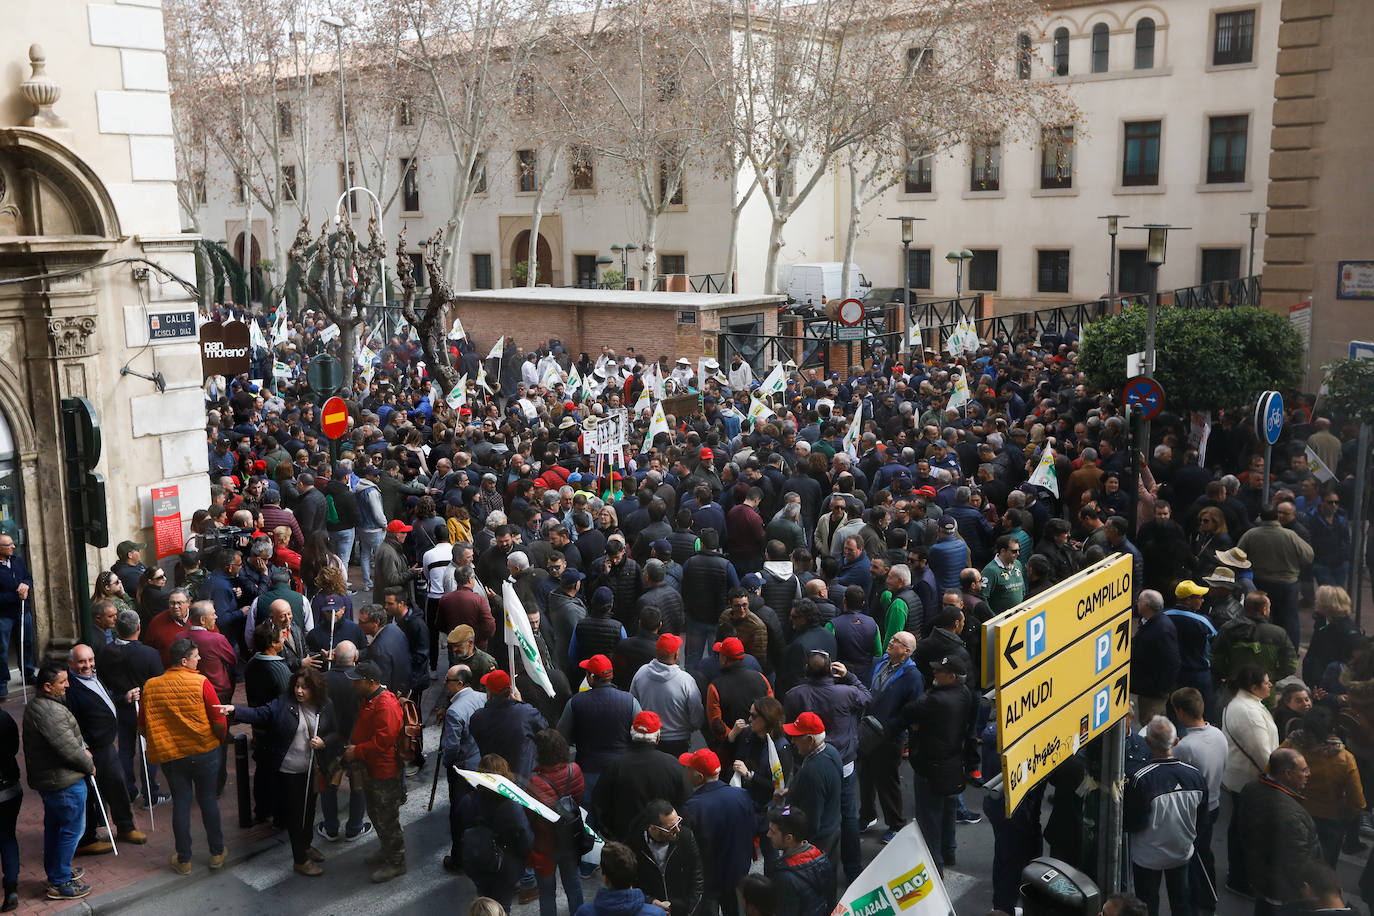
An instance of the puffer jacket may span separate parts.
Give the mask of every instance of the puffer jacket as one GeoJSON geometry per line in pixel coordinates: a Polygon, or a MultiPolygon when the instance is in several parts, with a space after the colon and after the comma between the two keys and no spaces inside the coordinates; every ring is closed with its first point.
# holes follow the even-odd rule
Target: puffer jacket
{"type": "Polygon", "coordinates": [[[828,916],[835,904],[837,895],[835,868],[830,859],[819,849],[807,842],[800,847],[782,857],[773,876],[778,895],[778,912],[803,916],[828,916]]]}
{"type": "Polygon", "coordinates": [[[637,864],[636,887],[641,888],[648,899],[667,901],[671,904],[672,911],[692,914],[696,912],[703,895],[703,875],[702,860],[695,834],[690,825],[683,823],[675,841],[670,844],[663,867],[659,866],[650,849],[646,837],[647,822],[641,820],[632,828],[629,844],[636,854],[637,864]]]}
{"type": "Polygon", "coordinates": [[[699,623],[715,623],[726,604],[726,597],[729,590],[739,585],[738,576],[734,568],[724,556],[716,551],[703,551],[687,559],[683,566],[682,594],[684,598],[684,608],[689,620],[699,623]]]}
{"type": "MultiPolygon", "coordinates": [[[[682,596],[666,582],[648,588],[639,597],[637,603],[637,613],[649,608],[656,608],[662,616],[660,632],[681,635],[685,634],[685,622],[682,596]]],[[[627,624],[627,632],[631,629],[627,624]]]]}
{"type": "Polygon", "coordinates": [[[406,587],[412,581],[413,574],[405,557],[404,548],[394,535],[388,534],[373,557],[373,566],[374,594],[381,594],[389,587],[406,587]]]}
{"type": "Polygon", "coordinates": [[[80,730],[74,716],[63,702],[39,691],[23,710],[23,745],[28,783],[39,792],[65,789],[94,773],[94,763],[85,750],[80,730]]]}
{"type": "Polygon", "coordinates": [[[600,573],[598,578],[599,584],[611,588],[614,595],[612,614],[630,632],[638,627],[636,603],[642,590],[642,582],[639,564],[627,554],[623,554],[623,560],[619,565],[614,564],[600,573]]]}

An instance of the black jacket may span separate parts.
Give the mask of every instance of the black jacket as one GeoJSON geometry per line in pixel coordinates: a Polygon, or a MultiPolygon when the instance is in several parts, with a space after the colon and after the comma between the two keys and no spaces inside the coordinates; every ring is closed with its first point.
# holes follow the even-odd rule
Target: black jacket
{"type": "Polygon", "coordinates": [[[325,522],[329,531],[351,530],[357,526],[359,519],[359,512],[356,497],[345,480],[338,478],[331,478],[324,488],[325,498],[333,500],[337,522],[325,522]]]}
{"type": "Polygon", "coordinates": [[[605,767],[595,785],[592,800],[593,808],[597,813],[597,823],[606,837],[631,843],[633,826],[649,802],[657,798],[666,799],[680,814],[692,790],[685,768],[672,756],[659,750],[657,746],[634,741],[629,749],[605,767]]]}
{"type": "Polygon", "coordinates": [[[1163,613],[1158,613],[1147,620],[1142,621],[1131,644],[1130,681],[1132,691],[1142,696],[1156,698],[1167,698],[1177,685],[1180,662],[1177,630],[1172,619],[1163,613]]]}
{"type": "Polygon", "coordinates": [[[613,686],[628,692],[633,676],[644,666],[656,657],[656,648],[657,634],[646,634],[641,630],[633,636],[620,640],[616,645],[611,659],[613,667],[613,686]]]}
{"type": "Polygon", "coordinates": [[[671,906],[671,912],[697,916],[703,896],[703,873],[701,855],[695,834],[690,826],[684,822],[675,841],[670,844],[665,864],[661,869],[650,850],[646,834],[647,821],[639,818],[632,827],[626,843],[636,852],[637,870],[635,886],[643,890],[646,899],[668,901],[671,906]]]}
{"type": "Polygon", "coordinates": [[[299,495],[293,504],[292,509],[303,533],[308,536],[311,532],[327,530],[327,503],[324,495],[317,487],[312,487],[299,495]]]}
{"type": "Polygon", "coordinates": [[[721,553],[714,551],[702,551],[688,559],[683,565],[683,583],[684,609],[689,619],[698,623],[715,623],[726,606],[726,597],[729,589],[738,584],[738,577],[730,563],[721,553]]]}
{"type": "MultiPolygon", "coordinates": [[[[76,719],[86,743],[93,749],[104,748],[114,743],[117,737],[116,714],[93,689],[73,674],[69,674],[69,686],[66,696],[67,707],[76,719]]],[[[114,702],[114,696],[106,684],[107,691],[114,702]]]]}
{"type": "Polygon", "coordinates": [[[808,843],[780,859],[773,878],[778,895],[778,912],[796,916],[827,916],[835,905],[837,894],[836,877],[834,863],[822,852],[808,843]]]}
{"type": "Polygon", "coordinates": [[[966,671],[973,671],[972,663],[963,641],[958,634],[936,627],[926,636],[919,641],[912,656],[927,685],[933,683],[932,663],[946,657],[957,657],[963,662],[966,671]]]}
{"type": "MultiPolygon", "coordinates": [[[[640,595],[637,603],[639,612],[651,607],[660,611],[662,618],[661,633],[685,634],[684,604],[681,595],[666,583],[651,586],[640,595]]],[[[626,625],[627,632],[638,626],[637,619],[634,627],[626,625]]]]}
{"type": "Polygon", "coordinates": [[[96,650],[97,671],[102,682],[107,686],[117,707],[126,706],[124,697],[131,688],[141,688],[148,679],[159,676],[165,672],[158,650],[137,641],[131,641],[124,644],[113,642],[99,646],[96,650]]]}
{"type": "Polygon", "coordinates": [[[609,569],[599,569],[597,579],[600,584],[610,588],[614,595],[612,614],[628,631],[637,628],[637,601],[642,590],[642,582],[639,564],[628,555],[622,553],[622,561],[618,564],[612,564],[609,569]]]}
{"type": "Polygon", "coordinates": [[[383,676],[382,683],[398,695],[406,693],[411,688],[412,666],[411,644],[404,631],[395,622],[388,622],[378,632],[371,643],[366,649],[365,658],[378,663],[383,676]]]}
{"type": "Polygon", "coordinates": [[[963,752],[965,740],[972,727],[977,705],[965,684],[957,683],[949,686],[932,685],[919,697],[904,708],[903,714],[914,733],[910,743],[912,768],[931,781],[933,789],[940,794],[951,795],[962,791],[964,784],[963,752]]]}
{"type": "MultiPolygon", "coordinates": [[[[265,740],[265,755],[259,766],[265,763],[273,770],[279,769],[298,730],[301,713],[300,703],[292,696],[281,695],[266,705],[235,707],[235,720],[253,725],[265,740]]],[[[322,759],[332,758],[340,752],[351,735],[339,729],[332,704],[327,699],[319,712],[316,733],[325,743],[325,748],[316,756],[322,759]]]]}

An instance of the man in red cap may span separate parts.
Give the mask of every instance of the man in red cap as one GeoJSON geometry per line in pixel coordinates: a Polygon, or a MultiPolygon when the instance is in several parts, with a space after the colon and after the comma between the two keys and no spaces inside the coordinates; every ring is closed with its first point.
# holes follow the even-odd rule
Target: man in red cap
{"type": "Polygon", "coordinates": [[[656,713],[662,722],[662,731],[659,742],[660,749],[675,756],[684,753],[690,748],[692,735],[703,727],[704,711],[700,691],[694,678],[679,666],[679,658],[684,639],[672,633],[659,635],[655,645],[655,659],[639,670],[631,682],[630,693],[642,708],[656,713]]]}
{"type": "Polygon", "coordinates": [[[416,576],[416,572],[406,558],[403,545],[412,528],[397,518],[387,525],[385,538],[373,557],[373,586],[374,594],[381,594],[389,587],[407,587],[416,576]]]}
{"type": "Polygon", "coordinates": [[[662,724],[654,712],[644,711],[635,716],[628,734],[628,749],[603,769],[593,793],[591,810],[598,829],[609,838],[629,841],[636,823],[651,800],[664,799],[680,810],[693,790],[687,772],[677,759],[657,748],[662,724]]]}
{"type": "Polygon", "coordinates": [[[485,705],[472,713],[469,729],[482,755],[498,754],[508,761],[513,771],[523,779],[527,780],[534,766],[534,735],[546,726],[546,720],[532,705],[522,702],[518,692],[512,686],[509,674],[498,668],[483,676],[480,681],[488,695],[485,705]]]}
{"type": "Polygon", "coordinates": [[[694,790],[686,804],[684,814],[697,836],[707,839],[701,850],[703,868],[705,913],[715,913],[717,909],[728,916],[735,916],[738,912],[733,890],[743,876],[750,871],[756,823],[752,800],[747,791],[720,781],[721,765],[716,754],[707,748],[691,753],[681,754],[678,761],[687,768],[694,790]]]}
{"type": "Polygon", "coordinates": [[[788,804],[806,812],[811,828],[812,842],[833,859],[840,837],[843,764],[839,753],[827,744],[824,722],[813,711],[799,714],[795,721],[783,724],[783,730],[790,738],[800,763],[793,775],[790,785],[784,790],[788,804]]]}
{"type": "Polygon", "coordinates": [[[641,710],[639,704],[629,693],[613,686],[613,666],[605,654],[596,654],[580,663],[590,689],[576,693],[565,706],[557,727],[571,745],[576,747],[576,761],[582,769],[587,792],[593,792],[603,769],[628,748],[632,720],[641,710]]]}
{"type": "Polygon", "coordinates": [[[714,650],[718,653],[721,672],[711,682],[707,689],[706,712],[709,728],[707,740],[727,767],[733,764],[733,745],[728,738],[733,727],[747,724],[747,715],[752,704],[757,698],[774,695],[768,680],[762,673],[745,666],[746,653],[743,644],[737,637],[732,636],[714,644],[714,650]]]}

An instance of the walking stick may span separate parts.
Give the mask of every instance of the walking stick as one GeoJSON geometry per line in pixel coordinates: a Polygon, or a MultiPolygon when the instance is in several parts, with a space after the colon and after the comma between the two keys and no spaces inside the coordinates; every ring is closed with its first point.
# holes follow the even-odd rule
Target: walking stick
{"type": "Polygon", "coordinates": [[[26,670],[24,647],[24,623],[27,611],[26,607],[27,603],[27,598],[21,600],[21,615],[19,621],[19,665],[21,669],[21,683],[24,705],[28,704],[26,670]]]}
{"type": "MultiPolygon", "coordinates": [[[[146,738],[139,733],[138,737],[145,778],[145,796],[148,803],[148,811],[150,819],[150,831],[155,831],[155,820],[153,812],[155,796],[151,788],[150,773],[146,755],[146,738]]],[[[136,717],[140,715],[139,699],[134,701],[136,717]]]]}
{"type": "Polygon", "coordinates": [[[303,807],[302,817],[303,827],[308,837],[310,824],[310,813],[308,805],[311,785],[311,780],[315,750],[310,746],[305,777],[305,782],[302,807],[303,807]]]}
{"type": "MultiPolygon", "coordinates": [[[[432,811],[435,801],[437,790],[437,785],[442,759],[442,747],[439,752],[440,760],[436,761],[433,774],[431,791],[428,804],[427,811],[432,811]]],[[[435,710],[436,718],[441,726],[443,725],[443,717],[446,712],[446,708],[440,707],[435,710]]]]}
{"type": "Polygon", "coordinates": [[[96,796],[97,804],[101,814],[113,852],[117,856],[118,852],[115,833],[111,827],[108,815],[105,809],[98,787],[96,780],[93,775],[87,777],[96,796]]]}
{"type": "Polygon", "coordinates": [[[334,639],[336,619],[336,615],[331,608],[330,643],[326,655],[326,670],[332,670],[332,657],[334,646],[334,639]]]}

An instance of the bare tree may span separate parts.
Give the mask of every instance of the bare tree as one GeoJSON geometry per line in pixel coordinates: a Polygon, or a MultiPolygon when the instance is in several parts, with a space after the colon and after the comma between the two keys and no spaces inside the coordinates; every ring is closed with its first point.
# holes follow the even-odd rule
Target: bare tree
{"type": "Polygon", "coordinates": [[[324,314],[340,331],[340,353],[345,389],[352,384],[358,331],[363,325],[375,288],[380,282],[386,251],[378,233],[378,222],[375,216],[368,221],[369,241],[363,244],[347,220],[340,222],[335,232],[330,233],[328,223],[322,227],[318,237],[312,238],[308,224],[302,221],[288,255],[298,269],[297,287],[304,303],[324,314]]]}
{"type": "Polygon", "coordinates": [[[428,300],[422,315],[417,309],[418,286],[408,266],[408,256],[405,250],[406,233],[403,227],[396,246],[397,271],[402,287],[402,310],[405,318],[415,330],[419,338],[427,367],[431,375],[439,381],[445,392],[451,391],[458,381],[458,372],[454,369],[450,355],[445,346],[445,321],[449,304],[453,298],[453,288],[444,277],[440,262],[443,236],[443,230],[435,232],[426,245],[424,259],[430,279],[428,300]]]}

